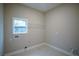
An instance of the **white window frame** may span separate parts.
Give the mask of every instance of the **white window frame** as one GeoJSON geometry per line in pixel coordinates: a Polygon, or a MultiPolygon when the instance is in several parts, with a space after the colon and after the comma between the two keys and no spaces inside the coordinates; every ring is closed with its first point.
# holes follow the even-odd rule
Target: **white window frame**
{"type": "Polygon", "coordinates": [[[12,33],[15,34],[24,34],[28,33],[28,19],[26,18],[16,17],[12,17],[12,33]],[[26,22],[27,27],[27,31],[23,32],[13,32],[13,28],[14,28],[13,24],[14,20],[22,20],[26,22]]]}

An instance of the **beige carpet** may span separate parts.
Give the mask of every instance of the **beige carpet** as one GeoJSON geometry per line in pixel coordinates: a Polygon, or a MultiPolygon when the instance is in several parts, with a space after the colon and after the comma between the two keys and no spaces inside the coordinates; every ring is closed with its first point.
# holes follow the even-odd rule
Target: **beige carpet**
{"type": "Polygon", "coordinates": [[[56,50],[48,46],[44,45],[42,45],[42,46],[28,50],[27,52],[27,50],[21,53],[19,53],[12,56],[67,56],[67,55],[56,50]]]}

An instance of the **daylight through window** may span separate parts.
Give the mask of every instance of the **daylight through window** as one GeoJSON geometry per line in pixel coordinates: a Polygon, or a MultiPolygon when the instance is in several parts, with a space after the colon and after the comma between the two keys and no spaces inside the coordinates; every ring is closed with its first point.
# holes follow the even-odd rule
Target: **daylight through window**
{"type": "Polygon", "coordinates": [[[13,18],[13,33],[16,34],[27,33],[28,29],[28,25],[26,20],[28,19],[17,18],[13,18]]]}

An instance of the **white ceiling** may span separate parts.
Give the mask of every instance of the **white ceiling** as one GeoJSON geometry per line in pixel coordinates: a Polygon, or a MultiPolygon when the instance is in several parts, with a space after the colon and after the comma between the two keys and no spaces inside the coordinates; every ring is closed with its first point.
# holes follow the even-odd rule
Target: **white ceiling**
{"type": "Polygon", "coordinates": [[[30,7],[38,10],[41,11],[45,12],[61,4],[59,3],[22,3],[22,5],[30,7]]]}

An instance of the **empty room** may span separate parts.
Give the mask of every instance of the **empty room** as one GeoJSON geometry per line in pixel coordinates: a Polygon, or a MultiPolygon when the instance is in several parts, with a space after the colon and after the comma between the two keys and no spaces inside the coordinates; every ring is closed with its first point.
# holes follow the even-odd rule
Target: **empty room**
{"type": "Polygon", "coordinates": [[[0,3],[0,55],[3,56],[78,56],[79,54],[79,35],[78,37],[79,33],[79,4],[77,3],[0,3]]]}

